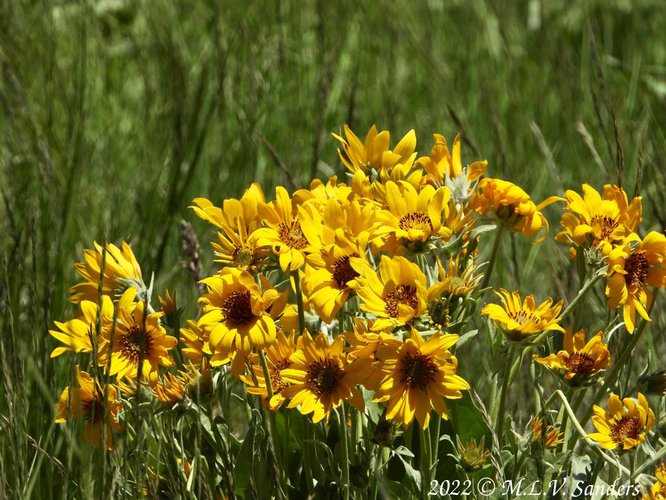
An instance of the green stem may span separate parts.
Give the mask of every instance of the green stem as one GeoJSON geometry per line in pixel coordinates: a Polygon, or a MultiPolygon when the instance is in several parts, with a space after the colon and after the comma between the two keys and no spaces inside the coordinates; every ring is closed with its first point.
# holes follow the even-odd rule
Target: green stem
{"type": "Polygon", "coordinates": [[[432,437],[432,458],[435,464],[438,462],[439,445],[441,426],[441,422],[442,418],[437,414],[434,425],[434,434],[432,437]]]}
{"type": "Polygon", "coordinates": [[[304,311],[303,296],[301,290],[300,283],[299,272],[299,270],[292,271],[292,277],[293,277],[298,310],[299,334],[302,335],[305,330],[305,322],[304,311]]]}
{"type": "Polygon", "coordinates": [[[344,499],[349,500],[350,494],[349,465],[349,455],[347,429],[345,409],[344,403],[343,402],[338,410],[338,417],[340,425],[341,440],[343,456],[342,471],[342,480],[344,491],[344,499]]]}
{"type": "MultiPolygon", "coordinates": [[[[280,468],[278,462],[278,453],[279,445],[276,430],[276,422],[275,413],[270,408],[270,402],[273,396],[272,381],[267,361],[264,350],[262,348],[259,353],[260,362],[264,376],[268,399],[269,407],[267,410],[268,416],[268,422],[267,429],[272,446],[272,450],[271,450],[274,461],[274,467],[279,478],[283,477],[285,470],[280,468]]],[[[280,488],[278,483],[278,485],[278,491],[280,488]]]]}
{"type": "Polygon", "coordinates": [[[480,288],[483,289],[487,287],[492,273],[498,252],[499,247],[502,234],[504,230],[504,226],[500,223],[497,228],[496,234],[487,268],[482,282],[480,288]]]}
{"type": "Polygon", "coordinates": [[[506,397],[510,383],[510,376],[512,369],[513,360],[514,356],[514,352],[512,348],[509,348],[504,369],[503,380],[500,389],[500,398],[495,425],[497,438],[499,445],[501,448],[504,426],[504,416],[506,408],[506,397]]]}
{"type": "Polygon", "coordinates": [[[428,429],[423,429],[419,428],[420,445],[421,451],[421,464],[422,488],[422,493],[425,495],[429,488],[430,482],[430,477],[432,466],[432,458],[430,446],[430,437],[428,429]]]}

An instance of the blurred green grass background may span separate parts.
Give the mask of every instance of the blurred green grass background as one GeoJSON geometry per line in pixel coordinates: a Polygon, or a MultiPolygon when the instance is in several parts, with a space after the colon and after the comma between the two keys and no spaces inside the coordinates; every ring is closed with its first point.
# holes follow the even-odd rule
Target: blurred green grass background
{"type": "MultiPolygon", "coordinates": [[[[631,196],[638,188],[644,197],[644,231],[666,227],[665,189],[666,9],[660,0],[571,0],[371,2],[308,0],[290,2],[161,0],[49,1],[1,0],[0,5],[0,347],[0,497],[92,496],[95,470],[90,451],[53,424],[52,404],[70,377],[68,365],[48,360],[54,343],[47,333],[53,321],[72,315],[66,292],[75,279],[72,264],[93,240],[130,241],[147,277],[154,271],[159,289],[169,285],[193,313],[194,286],[180,265],[180,219],[191,221],[202,243],[204,268],[213,269],[207,243],[210,233],[187,208],[194,196],[205,196],[218,203],[225,197],[238,197],[250,182],[259,181],[269,196],[275,184],[306,188],[311,178],[343,173],[332,134],[346,122],[361,136],[374,123],[397,139],[415,127],[421,154],[430,152],[432,132],[464,136],[463,160],[489,159],[489,174],[517,182],[538,201],[587,181],[599,189],[605,182],[621,182],[631,196]]],[[[505,243],[494,281],[529,292],[570,297],[576,285],[565,251],[551,240],[536,248],[520,237],[505,243]]],[[[559,212],[550,208],[551,232],[557,228],[559,212]]],[[[664,314],[658,314],[652,331],[664,330],[664,314]]],[[[663,341],[656,339],[652,349],[663,353],[663,341]]]]}

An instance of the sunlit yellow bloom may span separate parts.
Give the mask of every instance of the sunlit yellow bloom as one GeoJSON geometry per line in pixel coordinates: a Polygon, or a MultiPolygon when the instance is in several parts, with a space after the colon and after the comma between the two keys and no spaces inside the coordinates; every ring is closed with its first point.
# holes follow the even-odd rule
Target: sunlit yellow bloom
{"type": "Polygon", "coordinates": [[[533,416],[530,423],[533,441],[542,443],[545,448],[555,448],[564,441],[564,433],[560,432],[559,427],[552,425],[548,425],[544,435],[544,426],[543,419],[539,416],[533,416]]]}
{"type": "Polygon", "coordinates": [[[342,151],[338,150],[340,159],[350,172],[354,173],[359,170],[368,173],[373,169],[377,171],[385,171],[400,163],[405,164],[412,164],[416,156],[416,136],[414,130],[410,130],[399,142],[394,149],[390,151],[390,133],[386,131],[378,132],[375,124],[371,128],[362,143],[346,124],[344,130],[344,138],[340,135],[332,134],[342,144],[342,151]]]}
{"type": "Polygon", "coordinates": [[[364,400],[357,387],[361,380],[358,364],[349,364],[344,349],[344,339],[339,335],[330,345],[326,336],[320,333],[313,340],[307,331],[298,339],[298,349],[290,356],[291,366],[281,371],[283,381],[291,384],[282,391],[283,396],[291,399],[288,405],[289,409],[300,406],[299,410],[304,416],[313,412],[313,422],[317,423],[324,418],[328,419],[332,410],[340,406],[343,401],[347,401],[362,412],[365,407],[364,400]]]}
{"type": "MultiPolygon", "coordinates": [[[[537,205],[523,189],[513,183],[499,179],[484,178],[478,183],[476,195],[470,200],[470,206],[479,213],[486,213],[491,210],[500,221],[510,227],[512,231],[521,232],[526,236],[533,237],[543,230],[548,231],[548,221],[540,210],[553,203],[563,199],[553,195],[537,205]]],[[[546,236],[542,236],[535,242],[541,242],[546,236]]]]}
{"type": "Polygon", "coordinates": [[[324,322],[331,323],[342,306],[348,299],[352,290],[352,282],[359,275],[350,263],[350,259],[364,256],[366,243],[358,240],[354,243],[343,237],[337,239],[337,244],[332,244],[309,256],[302,282],[303,291],[308,298],[310,305],[324,322]]]}
{"type": "Polygon", "coordinates": [[[460,133],[455,137],[451,154],[448,147],[445,137],[439,134],[433,134],[435,141],[429,157],[418,158],[417,163],[421,164],[427,173],[426,181],[438,186],[446,186],[451,190],[453,199],[458,203],[465,203],[473,194],[476,181],[485,173],[488,162],[484,160],[475,162],[465,167],[462,166],[461,153],[461,138],[460,133]]]}
{"type": "Polygon", "coordinates": [[[292,202],[287,191],[279,185],[276,189],[276,200],[268,204],[261,206],[259,211],[267,227],[258,228],[252,235],[257,239],[257,243],[262,246],[269,246],[278,258],[282,270],[286,272],[296,270],[303,266],[306,256],[311,250],[310,243],[303,232],[299,218],[296,204],[292,202]]]}
{"type": "Polygon", "coordinates": [[[656,481],[653,485],[650,491],[643,495],[643,500],[666,500],[666,464],[662,461],[661,461],[655,472],[656,481]]]}
{"type": "Polygon", "coordinates": [[[594,409],[594,415],[591,420],[598,432],[587,435],[605,449],[624,451],[637,447],[643,442],[654,423],[655,417],[653,411],[649,408],[647,400],[642,394],[638,393],[637,399],[631,398],[620,399],[617,395],[613,394],[609,397],[606,411],[595,404],[594,409]]]}
{"type": "Polygon", "coordinates": [[[111,243],[105,244],[106,252],[103,260],[104,248],[95,241],[93,249],[84,249],[83,254],[84,261],[74,265],[75,271],[85,280],[69,288],[71,295],[70,300],[75,303],[85,300],[97,302],[99,293],[100,277],[103,273],[102,288],[102,294],[115,299],[119,298],[128,287],[133,286],[140,291],[146,290],[142,280],[141,269],[129,245],[123,241],[120,249],[111,243]],[[102,263],[104,268],[102,273],[102,263]]]}
{"type": "Polygon", "coordinates": [[[348,355],[348,359],[352,361],[362,360],[365,361],[363,381],[363,386],[370,390],[377,390],[381,381],[385,375],[381,369],[381,362],[377,356],[378,351],[386,345],[393,346],[394,350],[399,348],[402,343],[398,338],[390,334],[383,332],[374,332],[373,320],[368,320],[367,323],[355,317],[353,330],[349,332],[344,332],[344,338],[350,345],[348,355]]]}
{"type": "Polygon", "coordinates": [[[433,285],[428,289],[429,301],[443,295],[449,297],[467,297],[473,290],[479,286],[479,282],[483,275],[477,272],[479,267],[470,262],[463,268],[461,265],[460,255],[456,255],[448,260],[446,269],[442,266],[441,261],[437,259],[439,282],[433,285]]]}
{"type": "Polygon", "coordinates": [[[179,325],[180,316],[182,312],[182,308],[178,308],[177,303],[176,292],[171,295],[168,289],[165,292],[164,297],[160,296],[158,298],[161,310],[164,316],[164,321],[169,328],[175,328],[179,325]]]}
{"type": "Polygon", "coordinates": [[[258,209],[266,203],[262,189],[257,183],[253,183],[245,192],[240,200],[232,199],[224,200],[221,208],[214,205],[206,198],[197,198],[193,200],[194,206],[191,207],[199,217],[221,229],[217,233],[218,242],[211,242],[215,251],[216,261],[228,266],[236,267],[240,269],[251,269],[262,261],[263,253],[257,244],[256,237],[252,236],[253,232],[261,226],[261,217],[258,209]]]}
{"type": "Polygon", "coordinates": [[[95,338],[98,347],[108,339],[112,328],[114,311],[113,303],[108,296],[103,296],[101,310],[96,303],[83,299],[79,304],[81,311],[80,316],[64,323],[54,322],[58,330],[49,330],[50,334],[64,345],[55,348],[50,355],[52,359],[68,351],[79,353],[93,351],[92,339],[95,338]],[[98,333],[98,314],[100,331],[98,333]]]}
{"type": "Polygon", "coordinates": [[[615,244],[619,243],[636,229],[642,217],[641,197],[634,198],[629,204],[626,194],[622,188],[612,185],[604,185],[603,194],[599,194],[594,188],[587,184],[583,184],[582,188],[583,196],[572,190],[567,190],[565,194],[568,212],[563,214],[561,223],[563,230],[555,238],[559,241],[571,244],[577,247],[600,247],[606,256],[615,244]]]}
{"type": "MultiPolygon", "coordinates": [[[[112,342],[112,347],[109,374],[117,376],[118,380],[125,378],[134,379],[140,374],[140,381],[153,385],[157,381],[159,366],[169,367],[174,363],[167,352],[178,344],[174,337],[167,335],[159,320],[162,316],[162,312],[154,313],[145,312],[146,305],[144,301],[135,301],[137,291],[133,288],[129,288],[119,300],[116,326],[112,342]]],[[[110,345],[106,345],[100,358],[100,366],[107,366],[110,345]]]]}
{"type": "Polygon", "coordinates": [[[75,371],[78,387],[69,387],[64,389],[55,408],[56,414],[55,423],[62,423],[72,419],[83,419],[85,423],[85,439],[96,447],[100,447],[103,432],[105,433],[106,449],[110,450],[114,449],[113,432],[121,429],[117,419],[118,412],[123,405],[121,402],[117,402],[118,396],[116,388],[112,385],[102,386],[87,373],[81,370],[76,366],[75,371]]]}
{"type": "Polygon", "coordinates": [[[448,188],[440,188],[436,189],[431,186],[424,186],[419,193],[411,184],[403,181],[396,183],[389,181],[386,185],[386,198],[387,208],[378,212],[377,218],[380,225],[376,234],[394,238],[398,244],[406,244],[418,250],[422,250],[426,242],[432,237],[439,237],[447,240],[451,234],[451,230],[442,225],[442,219],[446,220],[448,216],[448,204],[450,193],[448,188]]]}
{"type": "Polygon", "coordinates": [[[289,368],[292,364],[289,357],[296,351],[295,335],[291,334],[287,336],[281,331],[277,332],[277,341],[266,349],[265,352],[270,378],[271,386],[273,394],[272,398],[268,402],[268,393],[265,379],[263,369],[260,363],[259,355],[255,353],[251,354],[248,360],[252,367],[252,373],[239,376],[246,385],[246,389],[248,393],[261,396],[262,400],[270,409],[274,411],[281,407],[285,400],[284,390],[292,384],[283,379],[282,374],[282,370],[289,368]]]}
{"type": "Polygon", "coordinates": [[[202,325],[200,325],[200,321],[187,320],[187,327],[181,328],[180,333],[180,338],[183,345],[182,352],[188,359],[194,363],[199,363],[203,357],[203,353],[206,352],[210,331],[202,325]]]}
{"type": "MultiPolygon", "coordinates": [[[[199,321],[199,327],[210,330],[209,341],[210,349],[214,356],[211,360],[212,366],[218,366],[229,361],[229,356],[236,351],[240,351],[243,355],[247,355],[255,348],[262,349],[272,344],[276,338],[276,328],[274,319],[268,311],[279,298],[279,294],[266,280],[262,280],[263,292],[249,273],[235,269],[225,269],[221,274],[202,280],[209,291],[200,298],[205,313],[199,321]]],[[[234,366],[234,373],[239,373],[238,366],[234,366]]],[[[238,363],[243,363],[242,359],[238,357],[238,363]]]]}
{"type": "Polygon", "coordinates": [[[353,197],[352,188],[343,183],[337,183],[337,176],[333,176],[325,183],[319,179],[314,179],[310,185],[310,189],[301,189],[296,191],[293,196],[293,200],[297,205],[301,205],[307,202],[311,203],[317,206],[321,209],[331,200],[335,200],[344,205],[353,197]]]}
{"type": "Polygon", "coordinates": [[[448,350],[459,339],[458,335],[435,333],[426,342],[415,329],[411,329],[411,337],[397,347],[389,344],[382,346],[376,355],[381,361],[381,369],[385,376],[375,394],[374,401],[385,402],[387,408],[386,419],[400,421],[408,427],[415,418],[424,429],[429,425],[431,409],[435,409],[437,415],[447,420],[449,414],[444,398],[457,399],[462,397],[461,390],[468,390],[471,386],[457,374],[457,358],[448,350]]]}
{"type": "Polygon", "coordinates": [[[358,258],[351,258],[352,267],[360,274],[351,283],[351,287],[362,300],[361,309],[376,316],[374,327],[377,331],[405,324],[424,313],[427,307],[427,281],[425,276],[416,264],[412,263],[403,257],[397,257],[391,258],[384,255],[381,259],[377,273],[365,260],[358,258]]]}
{"type": "Polygon", "coordinates": [[[486,315],[500,326],[509,341],[520,342],[544,331],[553,330],[564,332],[563,328],[558,324],[560,320],[558,316],[562,308],[562,300],[553,306],[553,299],[549,298],[537,307],[534,296],[529,294],[523,301],[518,292],[510,293],[502,288],[496,295],[501,299],[502,305],[494,304],[487,304],[482,310],[482,315],[486,315]]]}
{"type": "Polygon", "coordinates": [[[636,311],[647,321],[651,321],[647,311],[652,302],[653,294],[647,286],[666,288],[666,270],[664,266],[666,258],[666,236],[660,233],[652,231],[642,240],[635,234],[627,239],[627,243],[613,248],[607,258],[609,279],[606,288],[607,303],[609,308],[613,309],[622,306],[625,325],[629,333],[633,333],[635,326],[636,311]]]}
{"type": "Polygon", "coordinates": [[[582,329],[573,335],[573,328],[569,327],[564,334],[563,349],[556,354],[550,354],[544,358],[534,355],[533,359],[537,362],[560,374],[569,383],[575,386],[588,384],[594,381],[594,376],[609,366],[610,362],[610,353],[607,346],[603,341],[603,332],[599,332],[586,343],[585,338],[585,333],[582,329]]]}

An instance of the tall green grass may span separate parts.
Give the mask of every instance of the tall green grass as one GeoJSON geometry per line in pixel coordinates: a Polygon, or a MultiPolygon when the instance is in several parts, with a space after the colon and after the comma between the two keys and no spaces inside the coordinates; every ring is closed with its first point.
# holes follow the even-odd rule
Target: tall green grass
{"type": "MultiPolygon", "coordinates": [[[[187,208],[193,196],[206,196],[215,202],[239,194],[249,182],[259,181],[269,193],[276,184],[302,188],[314,176],[344,175],[330,134],[346,123],[362,134],[373,122],[399,136],[414,127],[422,139],[418,151],[429,152],[428,132],[464,133],[464,160],[489,159],[489,173],[521,184],[536,200],[587,183],[621,182],[630,195],[639,190],[644,196],[645,230],[666,228],[666,140],[664,124],[666,89],[666,11],[661,1],[472,1],[368,2],[307,0],[290,2],[161,0],[52,1],[2,0],[0,4],[0,421],[0,498],[94,497],[126,494],[117,477],[140,463],[142,451],[121,459],[106,457],[82,444],[73,426],[54,426],[52,404],[72,376],[66,364],[48,360],[54,344],[47,332],[53,321],[73,314],[66,300],[68,287],[75,281],[72,264],[93,240],[130,241],[146,273],[155,272],[157,289],[174,288],[192,316],[195,290],[191,279],[181,268],[179,220],[190,220],[205,249],[209,233],[187,208]]],[[[571,297],[576,278],[561,271],[568,262],[565,253],[551,240],[538,247],[516,238],[500,249],[499,282],[538,294],[571,297]],[[553,281],[555,290],[542,288],[553,281]]],[[[666,347],[662,334],[666,316],[658,310],[651,330],[650,355],[656,369],[666,347]]],[[[485,384],[482,368],[461,364],[465,378],[485,384]]],[[[204,251],[204,269],[212,269],[210,252],[204,251]]],[[[548,209],[554,231],[558,210],[548,209]]]]}

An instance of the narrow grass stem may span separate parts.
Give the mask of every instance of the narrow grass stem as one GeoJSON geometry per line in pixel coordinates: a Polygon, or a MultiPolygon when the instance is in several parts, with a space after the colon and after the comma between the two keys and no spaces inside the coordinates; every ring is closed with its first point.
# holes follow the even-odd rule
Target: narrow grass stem
{"type": "Polygon", "coordinates": [[[341,440],[343,457],[342,466],[342,484],[344,492],[344,499],[349,500],[350,496],[349,462],[349,453],[348,438],[346,418],[345,407],[344,403],[342,403],[338,410],[338,417],[340,425],[341,440]]]}
{"type": "Polygon", "coordinates": [[[504,226],[501,224],[499,224],[496,231],[495,238],[491,252],[490,258],[484,275],[482,283],[480,288],[483,289],[487,287],[492,273],[497,256],[500,243],[502,235],[504,231],[504,226]]]}
{"type": "Polygon", "coordinates": [[[509,348],[504,369],[502,384],[500,388],[500,394],[499,405],[495,425],[497,440],[500,446],[502,445],[503,432],[504,428],[504,416],[506,408],[506,398],[508,390],[514,357],[514,349],[509,348]]]}

